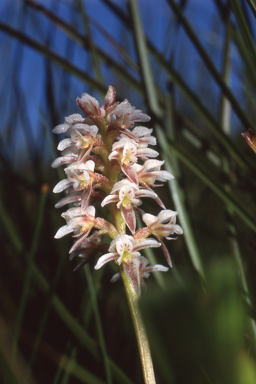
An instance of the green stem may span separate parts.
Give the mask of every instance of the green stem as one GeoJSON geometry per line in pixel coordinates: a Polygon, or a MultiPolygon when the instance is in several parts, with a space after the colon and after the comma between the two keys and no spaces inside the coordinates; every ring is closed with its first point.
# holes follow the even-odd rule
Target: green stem
{"type": "Polygon", "coordinates": [[[145,384],[156,384],[151,354],[148,340],[142,319],[138,306],[138,301],[139,297],[134,290],[130,281],[121,266],[121,273],[125,288],[127,298],[135,330],[141,361],[143,373],[145,384]]]}

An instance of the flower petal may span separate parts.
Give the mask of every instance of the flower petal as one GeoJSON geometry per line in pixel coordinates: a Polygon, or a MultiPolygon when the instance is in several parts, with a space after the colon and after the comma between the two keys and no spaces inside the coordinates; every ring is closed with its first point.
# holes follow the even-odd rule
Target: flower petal
{"type": "Polygon", "coordinates": [[[123,208],[123,206],[121,206],[121,212],[122,216],[126,223],[128,227],[132,234],[134,234],[136,229],[136,219],[134,211],[132,207],[131,208],[127,210],[128,209],[123,208]]]}
{"type": "Polygon", "coordinates": [[[136,243],[136,245],[134,245],[133,250],[136,251],[147,248],[156,248],[161,247],[161,243],[153,239],[147,239],[140,242],[136,243]]]}
{"type": "Polygon", "coordinates": [[[72,182],[68,179],[64,179],[62,180],[54,187],[53,192],[55,193],[59,193],[63,191],[67,188],[72,185],[72,182]]]}
{"type": "Polygon", "coordinates": [[[97,263],[94,268],[95,270],[96,268],[96,270],[100,268],[105,264],[110,261],[116,260],[117,259],[119,255],[116,253],[110,253],[106,254],[102,256],[98,259],[97,263]]]}
{"type": "Polygon", "coordinates": [[[53,133],[58,134],[66,132],[69,128],[70,127],[69,124],[60,124],[56,126],[52,131],[53,133]]]}
{"type": "Polygon", "coordinates": [[[58,239],[56,238],[60,238],[64,236],[65,236],[65,235],[70,233],[73,232],[73,227],[66,225],[64,226],[62,226],[57,232],[54,237],[54,238],[58,239]]]}

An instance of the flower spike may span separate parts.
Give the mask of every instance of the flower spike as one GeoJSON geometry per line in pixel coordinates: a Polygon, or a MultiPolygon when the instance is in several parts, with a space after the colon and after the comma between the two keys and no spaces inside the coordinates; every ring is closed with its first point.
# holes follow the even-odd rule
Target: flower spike
{"type": "MultiPolygon", "coordinates": [[[[65,133],[66,137],[59,142],[58,149],[62,154],[51,164],[54,169],[64,164],[66,177],[55,186],[53,193],[66,193],[55,206],[59,208],[67,204],[74,205],[61,215],[66,220],[66,224],[57,231],[55,237],[60,238],[70,233],[75,240],[70,250],[70,259],[79,256],[82,260],[75,269],[79,269],[87,262],[100,255],[94,269],[98,269],[110,261],[114,261],[128,277],[135,291],[138,295],[145,286],[144,278],[148,278],[151,272],[158,271],[167,271],[168,268],[160,265],[150,266],[148,260],[140,254],[143,249],[162,247],[168,263],[171,267],[171,261],[168,251],[163,242],[164,237],[168,240],[175,239],[172,235],[179,235],[183,233],[182,228],[176,224],[177,211],[166,210],[159,196],[151,189],[173,178],[169,172],[160,169],[165,162],[156,159],[160,153],[149,147],[156,145],[156,138],[152,135],[153,129],[142,126],[133,127],[135,123],[149,122],[150,117],[132,105],[126,100],[120,103],[116,101],[116,90],[109,85],[102,107],[97,99],[87,93],[83,93],[81,98],[77,97],[77,102],[82,114],[73,114],[66,117],[64,122],[53,129],[54,133],[61,134],[65,133]],[[156,216],[146,212],[139,208],[142,204],[145,197],[153,199],[163,210],[156,216]],[[136,215],[141,215],[146,227],[137,229],[136,215]],[[97,217],[98,206],[102,212],[107,211],[107,216],[97,217]],[[109,237],[111,242],[101,243],[105,236],[109,237]],[[111,221],[106,220],[110,215],[111,221]]],[[[116,274],[111,281],[116,280],[120,275],[116,274]]]]}

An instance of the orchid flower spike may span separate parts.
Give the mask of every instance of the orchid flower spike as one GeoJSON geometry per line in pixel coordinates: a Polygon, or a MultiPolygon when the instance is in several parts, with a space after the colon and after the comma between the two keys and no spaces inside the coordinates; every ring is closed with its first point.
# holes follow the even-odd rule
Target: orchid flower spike
{"type": "MultiPolygon", "coordinates": [[[[101,107],[97,99],[85,92],[81,98],[77,98],[77,104],[83,114],[73,114],[65,118],[64,122],[53,129],[54,133],[67,135],[59,142],[58,149],[62,154],[51,164],[54,169],[64,164],[66,177],[57,184],[52,192],[66,194],[54,205],[59,208],[67,204],[74,205],[61,215],[66,220],[66,224],[57,231],[55,237],[60,238],[70,233],[75,240],[70,250],[70,260],[79,255],[82,260],[75,270],[81,268],[85,263],[99,257],[94,269],[99,269],[108,262],[112,261],[126,274],[137,294],[145,287],[144,278],[148,278],[151,272],[158,271],[168,271],[167,267],[159,265],[150,266],[148,261],[141,253],[142,249],[162,247],[168,263],[171,267],[171,260],[167,249],[163,242],[164,238],[168,240],[176,238],[169,236],[183,234],[182,228],[176,222],[177,212],[165,209],[165,206],[153,188],[162,186],[156,182],[163,183],[174,178],[169,172],[161,169],[165,161],[158,160],[159,152],[149,147],[156,145],[156,138],[152,135],[153,129],[142,126],[134,126],[135,123],[149,122],[150,117],[132,105],[126,100],[120,103],[116,101],[116,90],[110,85],[101,107]],[[141,208],[144,198],[154,199],[153,204],[157,203],[163,210],[156,216],[144,212],[141,208]],[[141,215],[146,227],[139,229],[137,228],[137,215],[141,215]],[[107,235],[111,240],[103,242],[107,235]],[[102,212],[103,217],[98,216],[98,212],[102,212]]],[[[116,274],[111,281],[115,281],[121,274],[116,274]]]]}

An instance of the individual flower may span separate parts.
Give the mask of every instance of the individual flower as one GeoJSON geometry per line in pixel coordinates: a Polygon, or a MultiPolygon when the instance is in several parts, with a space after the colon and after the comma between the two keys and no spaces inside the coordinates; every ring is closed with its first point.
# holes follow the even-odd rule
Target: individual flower
{"type": "MultiPolygon", "coordinates": [[[[110,193],[111,188],[110,184],[107,178],[100,173],[94,172],[95,164],[91,159],[85,163],[74,163],[70,165],[64,170],[67,176],[67,178],[60,181],[55,187],[53,191],[54,193],[58,193],[68,188],[72,195],[75,201],[82,201],[81,207],[84,209],[89,205],[89,201],[92,191],[97,188],[110,193]],[[83,192],[79,194],[75,194],[72,192],[83,192]]],[[[57,208],[71,202],[73,202],[71,197],[69,196],[57,203],[57,208]]]]}
{"type": "Polygon", "coordinates": [[[118,235],[111,243],[109,249],[109,253],[104,255],[99,258],[97,263],[94,268],[97,269],[101,268],[105,264],[110,261],[116,261],[120,266],[122,263],[129,264],[132,259],[141,256],[138,251],[145,248],[159,247],[162,245],[154,239],[148,239],[138,242],[131,236],[125,235],[118,235]]]}
{"type": "Polygon", "coordinates": [[[149,157],[156,157],[160,154],[158,152],[152,149],[145,147],[138,148],[138,144],[134,141],[127,138],[123,138],[113,144],[111,153],[109,156],[109,160],[117,160],[120,165],[121,169],[126,176],[134,183],[138,184],[138,180],[136,172],[132,165],[137,162],[139,158],[147,159],[149,157]]]}
{"type": "MultiPolygon", "coordinates": [[[[164,272],[168,271],[168,268],[161,265],[154,265],[150,266],[148,261],[144,256],[140,256],[132,259],[129,264],[124,264],[124,270],[130,281],[136,293],[139,294],[141,290],[145,290],[146,285],[143,279],[149,277],[150,273],[158,271],[160,272],[164,272]]],[[[117,273],[111,279],[111,283],[121,279],[121,274],[117,273]]]]}
{"type": "Polygon", "coordinates": [[[83,210],[81,207],[71,208],[61,215],[65,219],[67,223],[66,225],[61,227],[56,233],[55,238],[60,238],[70,233],[74,233],[73,237],[79,237],[79,239],[74,243],[69,252],[72,253],[89,235],[92,229],[95,228],[99,230],[94,236],[100,236],[104,234],[108,234],[112,238],[116,238],[117,232],[113,225],[106,220],[102,218],[95,218],[95,206],[90,206],[83,210]]]}
{"type": "MultiPolygon", "coordinates": [[[[134,164],[134,169],[137,175],[137,178],[140,185],[149,190],[152,191],[151,187],[157,187],[162,185],[154,184],[156,180],[163,182],[173,179],[173,175],[170,172],[161,170],[160,169],[164,162],[165,161],[153,160],[148,160],[142,165],[138,164],[134,164]]],[[[165,209],[165,207],[163,203],[159,197],[157,196],[158,197],[154,200],[159,204],[159,206],[165,209]]]]}
{"type": "Polygon", "coordinates": [[[131,232],[134,233],[136,228],[136,223],[135,210],[138,206],[142,204],[140,197],[149,197],[154,199],[158,196],[154,192],[143,189],[139,189],[137,185],[133,183],[126,179],[116,183],[113,188],[110,195],[107,196],[101,203],[102,207],[110,203],[116,203],[117,208],[121,210],[122,216],[131,232]]]}
{"type": "Polygon", "coordinates": [[[89,206],[84,211],[81,207],[75,208],[71,208],[61,215],[65,219],[67,223],[66,225],[61,227],[56,233],[55,238],[60,238],[68,234],[73,232],[75,237],[81,236],[79,240],[75,242],[71,249],[70,248],[70,253],[75,250],[90,233],[94,226],[95,220],[95,207],[89,206]]]}
{"type": "Polygon", "coordinates": [[[117,106],[109,115],[107,119],[111,124],[114,127],[123,130],[130,128],[134,123],[135,122],[146,122],[150,120],[150,117],[142,112],[141,110],[138,110],[129,103],[128,100],[125,100],[117,106]]]}
{"type": "MultiPolygon", "coordinates": [[[[144,236],[146,233],[154,235],[156,238],[162,245],[163,250],[167,261],[170,266],[172,265],[169,253],[165,245],[162,240],[164,237],[168,240],[173,240],[177,238],[171,238],[168,236],[175,234],[181,235],[183,232],[182,228],[176,224],[176,217],[178,212],[170,210],[163,210],[156,216],[149,214],[145,214],[141,217],[147,227],[147,232],[143,227],[141,234],[144,229],[144,236]]],[[[139,237],[139,230],[135,238],[139,237]]]]}
{"type": "Polygon", "coordinates": [[[108,115],[111,111],[117,107],[118,103],[115,103],[115,99],[116,93],[113,87],[109,85],[108,91],[105,97],[104,103],[102,107],[99,106],[99,102],[93,97],[87,93],[83,93],[81,98],[77,98],[77,103],[81,111],[86,115],[92,120],[96,122],[100,122],[100,120],[108,115]]]}

